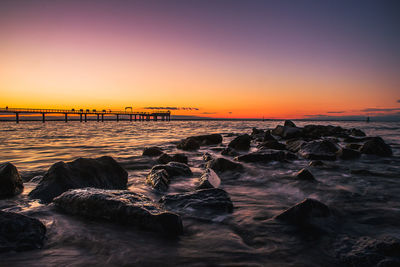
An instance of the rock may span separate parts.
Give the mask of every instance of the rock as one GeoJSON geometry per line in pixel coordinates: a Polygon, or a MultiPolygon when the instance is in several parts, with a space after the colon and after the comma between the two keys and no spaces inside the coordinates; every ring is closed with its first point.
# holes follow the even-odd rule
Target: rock
{"type": "Polygon", "coordinates": [[[330,217],[331,213],[329,207],[315,199],[308,198],[295,205],[274,217],[275,219],[289,223],[297,225],[304,226],[312,225],[314,219],[330,217]]]}
{"type": "Polygon", "coordinates": [[[303,140],[293,139],[286,141],[286,149],[292,152],[296,152],[295,153],[299,151],[303,144],[308,143],[303,140]]]}
{"type": "Polygon", "coordinates": [[[13,164],[9,163],[2,163],[4,164],[0,164],[0,199],[14,196],[20,194],[23,190],[24,189],[23,182],[19,173],[17,169],[13,164]]]}
{"type": "Polygon", "coordinates": [[[172,161],[178,162],[186,164],[188,164],[188,158],[185,154],[179,153],[177,153],[172,156],[172,161]]]}
{"type": "Polygon", "coordinates": [[[263,137],[263,140],[264,142],[269,141],[274,141],[276,140],[272,135],[270,130],[266,131],[263,137]]]}
{"type": "Polygon", "coordinates": [[[356,150],[358,151],[361,147],[363,145],[352,143],[351,144],[347,144],[346,147],[348,149],[356,150]]]}
{"type": "Polygon", "coordinates": [[[202,157],[205,162],[207,162],[213,159],[212,155],[210,153],[206,152],[205,152],[202,157]]]}
{"type": "Polygon", "coordinates": [[[389,236],[383,236],[375,238],[367,237],[364,236],[356,240],[345,239],[343,243],[342,243],[338,252],[338,257],[344,265],[349,266],[356,266],[354,267],[363,266],[399,266],[398,263],[400,263],[400,240],[397,238],[389,236]],[[392,264],[398,264],[396,265],[390,265],[392,264]]]}
{"type": "Polygon", "coordinates": [[[222,143],[223,139],[222,135],[220,134],[207,134],[209,135],[205,135],[193,136],[193,138],[195,138],[200,144],[201,145],[214,145],[222,143]]]}
{"type": "Polygon", "coordinates": [[[222,212],[232,212],[233,208],[232,202],[227,192],[221,189],[217,188],[210,189],[205,189],[199,190],[192,192],[187,193],[169,194],[161,198],[160,202],[166,207],[185,212],[185,211],[189,211],[192,209],[200,211],[206,210],[210,209],[211,210],[222,212]]]}
{"type": "Polygon", "coordinates": [[[392,151],[390,146],[386,144],[382,138],[380,137],[375,137],[364,143],[364,145],[360,148],[360,152],[364,154],[371,154],[385,157],[392,156],[392,151]]]}
{"type": "Polygon", "coordinates": [[[12,212],[6,212],[0,210],[0,252],[15,251],[22,251],[40,248],[43,247],[46,231],[46,227],[39,220],[20,214],[12,212]]]}
{"type": "Polygon", "coordinates": [[[166,164],[174,160],[173,159],[173,158],[167,154],[165,153],[163,153],[157,160],[157,162],[162,164],[166,164]]]}
{"type": "Polygon", "coordinates": [[[170,177],[166,170],[162,169],[157,169],[159,170],[152,171],[147,175],[146,179],[146,183],[150,185],[155,189],[161,191],[165,191],[168,189],[170,181],[170,177]]]}
{"type": "Polygon", "coordinates": [[[255,128],[254,126],[252,129],[251,137],[252,136],[259,135],[260,134],[264,134],[264,130],[255,128]]]}
{"type": "Polygon", "coordinates": [[[296,157],[295,155],[289,152],[279,151],[272,151],[270,152],[254,152],[236,157],[235,160],[242,162],[260,162],[267,163],[271,161],[285,161],[289,159],[295,159],[296,157]]]}
{"type": "Polygon", "coordinates": [[[346,130],[341,127],[328,125],[329,126],[319,125],[306,125],[302,130],[302,134],[304,138],[318,139],[322,137],[328,136],[343,137],[347,137],[348,135],[346,130]]]}
{"type": "Polygon", "coordinates": [[[301,169],[298,173],[297,171],[296,177],[297,179],[307,181],[315,181],[315,179],[311,172],[309,170],[302,168],[304,169],[301,169]]]}
{"type": "Polygon", "coordinates": [[[163,152],[161,148],[157,147],[147,147],[149,148],[145,148],[142,155],[144,156],[148,156],[152,157],[154,156],[158,156],[162,154],[163,154],[163,152]]]}
{"type": "Polygon", "coordinates": [[[253,128],[252,131],[251,135],[250,135],[253,140],[257,140],[258,142],[258,140],[262,141],[263,139],[264,134],[264,130],[259,129],[255,128],[253,128]]]}
{"type": "Polygon", "coordinates": [[[239,153],[235,150],[230,147],[229,147],[225,148],[225,149],[221,151],[221,155],[227,156],[231,156],[233,157],[239,155],[239,153]]]}
{"type": "Polygon", "coordinates": [[[198,141],[193,137],[189,137],[183,140],[179,143],[178,142],[177,148],[180,149],[188,151],[192,150],[196,150],[200,148],[200,145],[198,141]]]}
{"type": "Polygon", "coordinates": [[[46,203],[50,202],[57,196],[70,189],[89,187],[92,187],[106,189],[126,189],[128,173],[112,158],[107,156],[94,159],[88,158],[79,158],[71,162],[66,163],[62,162],[58,162],[52,165],[46,173],[36,188],[28,195],[33,198],[37,198],[46,203]]]}
{"type": "Polygon", "coordinates": [[[297,152],[304,158],[314,160],[335,160],[336,158],[336,153],[338,149],[337,145],[327,140],[315,140],[317,141],[312,141],[302,145],[299,151],[297,152]]]}
{"type": "Polygon", "coordinates": [[[76,189],[67,191],[54,199],[54,205],[67,213],[93,219],[107,220],[116,223],[121,223],[135,226],[139,228],[149,230],[161,232],[165,234],[174,236],[182,233],[183,229],[182,222],[180,216],[174,213],[166,211],[150,199],[143,195],[126,190],[107,190],[91,188],[85,188],[83,189],[76,189]]]}
{"type": "Polygon", "coordinates": [[[341,148],[337,153],[338,157],[343,160],[350,160],[359,158],[361,155],[362,154],[358,151],[346,148],[341,148]]]}
{"type": "Polygon", "coordinates": [[[269,149],[282,150],[286,150],[286,145],[279,142],[275,140],[273,141],[265,141],[257,146],[257,148],[262,149],[269,149]]]}
{"type": "Polygon", "coordinates": [[[284,139],[287,139],[298,138],[302,136],[302,131],[301,129],[296,127],[284,126],[279,125],[274,129],[272,130],[272,134],[278,136],[279,136],[284,139]]]}
{"type": "Polygon", "coordinates": [[[310,162],[309,165],[311,167],[318,167],[325,166],[324,162],[323,162],[320,160],[314,160],[310,162]]]}
{"type": "Polygon", "coordinates": [[[242,135],[238,136],[229,143],[228,147],[238,150],[248,150],[250,147],[251,137],[247,134],[242,135]]]}
{"type": "Polygon", "coordinates": [[[363,137],[367,136],[366,135],[364,132],[358,129],[354,128],[353,127],[350,131],[350,134],[354,136],[363,137]]]}
{"type": "Polygon", "coordinates": [[[206,169],[206,170],[203,174],[200,179],[199,184],[197,187],[197,189],[218,188],[221,182],[220,178],[218,176],[213,169],[206,169]]]}
{"type": "Polygon", "coordinates": [[[185,163],[174,162],[170,162],[167,164],[156,165],[151,169],[150,173],[155,171],[158,170],[163,169],[167,172],[170,177],[179,176],[192,176],[192,172],[188,165],[184,164],[185,163]]]}
{"type": "Polygon", "coordinates": [[[231,161],[224,158],[216,158],[211,160],[206,163],[206,168],[210,168],[217,172],[217,173],[221,173],[227,171],[241,171],[243,170],[243,166],[241,164],[234,162],[231,161]]]}
{"type": "Polygon", "coordinates": [[[285,119],[284,126],[295,127],[297,126],[290,120],[286,120],[285,119]]]}
{"type": "Polygon", "coordinates": [[[368,137],[363,137],[361,138],[357,137],[349,136],[343,139],[345,140],[342,140],[346,143],[358,143],[370,140],[372,138],[368,137]]]}

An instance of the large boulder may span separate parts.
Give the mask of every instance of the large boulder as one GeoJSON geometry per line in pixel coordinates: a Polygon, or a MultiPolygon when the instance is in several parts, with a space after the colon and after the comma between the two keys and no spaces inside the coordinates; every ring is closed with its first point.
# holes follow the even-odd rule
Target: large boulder
{"type": "Polygon", "coordinates": [[[336,153],[339,149],[336,144],[330,141],[326,140],[315,140],[317,141],[313,141],[303,144],[298,152],[303,158],[314,160],[335,160],[336,158],[336,153]]]}
{"type": "Polygon", "coordinates": [[[162,164],[153,166],[150,172],[150,173],[157,170],[164,169],[168,174],[168,175],[172,177],[177,176],[192,176],[193,173],[192,172],[189,166],[183,163],[177,162],[170,162],[167,164],[162,164]]]}
{"type": "Polygon", "coordinates": [[[165,153],[164,153],[162,154],[161,154],[159,158],[157,160],[158,163],[162,164],[166,164],[172,161],[173,161],[171,156],[165,153]]]}
{"type": "Polygon", "coordinates": [[[257,148],[262,149],[267,149],[282,150],[286,150],[286,145],[275,140],[271,141],[265,141],[257,146],[257,148]]]}
{"type": "Polygon", "coordinates": [[[218,188],[221,182],[220,178],[218,176],[213,169],[206,169],[206,170],[201,177],[198,184],[197,189],[203,189],[214,188],[218,188]]]}
{"type": "Polygon", "coordinates": [[[285,120],[284,125],[285,126],[292,127],[296,127],[296,125],[292,122],[294,121],[289,120],[285,120]]]}
{"type": "Polygon", "coordinates": [[[200,145],[198,141],[193,137],[189,137],[185,139],[184,139],[179,143],[177,144],[177,148],[180,149],[188,151],[192,150],[196,150],[200,148],[200,145]]]}
{"type": "Polygon", "coordinates": [[[266,141],[274,141],[276,140],[275,137],[273,137],[270,130],[269,130],[265,132],[263,138],[264,143],[266,141]]]}
{"type": "Polygon", "coordinates": [[[126,189],[128,173],[112,158],[107,156],[94,159],[88,158],[79,158],[71,162],[58,162],[52,165],[46,173],[36,188],[30,192],[29,196],[40,200],[46,203],[50,202],[57,196],[70,189],[89,187],[108,189],[126,189]]]}
{"type": "Polygon", "coordinates": [[[312,225],[314,220],[317,220],[321,218],[326,218],[332,215],[331,211],[330,211],[329,207],[317,200],[308,198],[295,205],[279,214],[274,217],[277,220],[283,221],[292,224],[302,226],[308,226],[312,225]]]}
{"type": "Polygon", "coordinates": [[[272,134],[278,136],[279,136],[284,139],[288,139],[297,138],[302,136],[302,129],[297,127],[285,126],[278,125],[275,129],[272,130],[272,134]]]}
{"type": "Polygon", "coordinates": [[[158,156],[162,154],[163,154],[163,152],[161,148],[157,147],[147,147],[149,148],[145,148],[142,155],[145,156],[149,156],[153,157],[154,156],[158,156]]]}
{"type": "Polygon", "coordinates": [[[232,202],[227,192],[221,189],[217,188],[213,188],[211,189],[204,189],[186,193],[169,194],[161,198],[160,202],[166,207],[182,212],[193,210],[203,211],[207,210],[211,210],[221,212],[232,212],[233,208],[232,202]]]}
{"type": "Polygon", "coordinates": [[[172,156],[172,161],[176,162],[185,163],[183,164],[188,164],[188,158],[185,154],[181,153],[177,153],[172,156]]]}
{"type": "Polygon", "coordinates": [[[3,198],[11,197],[15,195],[20,194],[23,190],[24,189],[23,182],[19,173],[17,169],[13,164],[9,163],[2,163],[4,164],[0,164],[0,199],[3,198]]]}
{"type": "Polygon", "coordinates": [[[206,168],[208,168],[212,169],[218,173],[220,173],[228,171],[241,171],[243,170],[243,166],[241,164],[234,162],[231,161],[224,158],[216,158],[211,160],[206,163],[206,168]]]}
{"type": "Polygon", "coordinates": [[[366,135],[363,131],[355,128],[351,128],[353,129],[349,129],[351,130],[349,131],[351,135],[361,137],[365,137],[366,135]]]}
{"type": "Polygon", "coordinates": [[[297,159],[295,155],[289,152],[279,151],[263,151],[259,152],[254,152],[239,156],[234,159],[241,162],[248,162],[248,163],[252,162],[256,162],[267,163],[273,161],[284,161],[293,159],[297,159]]]}
{"type": "Polygon", "coordinates": [[[348,137],[347,130],[339,126],[335,126],[329,125],[326,126],[322,125],[306,125],[302,130],[302,134],[304,138],[318,139],[322,137],[328,136],[343,137],[348,137]]]}
{"type": "Polygon", "coordinates": [[[67,213],[93,219],[107,220],[112,222],[132,225],[142,229],[156,231],[169,235],[178,235],[182,233],[183,229],[182,222],[180,216],[174,213],[166,211],[146,196],[127,190],[107,190],[92,188],[86,188],[82,189],[76,189],[65,192],[53,200],[55,206],[67,213]]]}
{"type": "Polygon", "coordinates": [[[46,227],[39,220],[20,214],[12,212],[6,212],[0,210],[0,252],[13,251],[22,251],[40,248],[42,248],[45,237],[46,231],[46,227]]]}
{"type": "Polygon", "coordinates": [[[337,150],[337,154],[340,159],[346,160],[350,160],[359,158],[361,155],[361,153],[359,151],[347,148],[341,148],[338,152],[337,150]]]}
{"type": "Polygon", "coordinates": [[[238,136],[229,143],[228,147],[230,147],[237,150],[248,150],[250,147],[251,137],[247,134],[242,135],[238,136]]]}
{"type": "Polygon", "coordinates": [[[392,156],[392,152],[391,147],[384,142],[384,140],[380,137],[375,137],[364,143],[364,145],[360,148],[360,152],[364,154],[371,154],[385,157],[392,156]]]}
{"type": "Polygon", "coordinates": [[[224,148],[221,152],[221,155],[234,157],[235,156],[239,155],[239,153],[234,149],[230,147],[228,147],[224,148]]]}
{"type": "Polygon", "coordinates": [[[150,185],[155,189],[161,191],[165,191],[168,189],[170,181],[170,177],[166,170],[162,169],[158,169],[158,170],[151,171],[147,176],[146,179],[146,183],[150,185]]]}
{"type": "Polygon", "coordinates": [[[286,149],[292,152],[298,152],[303,145],[304,143],[305,145],[306,141],[299,139],[293,139],[286,141],[286,149]]]}

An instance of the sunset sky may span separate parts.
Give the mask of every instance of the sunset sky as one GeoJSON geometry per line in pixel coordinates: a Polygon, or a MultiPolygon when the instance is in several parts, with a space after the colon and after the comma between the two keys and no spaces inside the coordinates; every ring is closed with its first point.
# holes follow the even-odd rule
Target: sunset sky
{"type": "Polygon", "coordinates": [[[0,107],[61,108],[122,109],[128,105],[136,109],[159,107],[195,108],[191,110],[177,109],[172,114],[226,118],[306,118],[330,115],[340,116],[355,115],[400,114],[400,5],[399,1],[223,1],[117,1],[62,1],[58,0],[6,1],[0,1],[0,107]]]}

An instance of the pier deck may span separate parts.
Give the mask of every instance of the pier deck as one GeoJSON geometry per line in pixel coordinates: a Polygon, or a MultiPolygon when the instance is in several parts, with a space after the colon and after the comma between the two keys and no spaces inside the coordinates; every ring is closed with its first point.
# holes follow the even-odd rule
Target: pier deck
{"type": "Polygon", "coordinates": [[[88,115],[97,115],[97,122],[104,122],[104,116],[114,116],[116,121],[119,121],[122,117],[120,116],[129,116],[129,121],[151,121],[149,120],[157,121],[159,117],[163,121],[170,121],[170,111],[143,112],[125,111],[108,110],[82,109],[77,110],[73,109],[68,110],[66,109],[43,109],[21,108],[0,108],[0,114],[7,113],[15,114],[15,119],[16,123],[20,123],[20,114],[41,114],[43,124],[46,120],[46,114],[64,114],[65,118],[65,122],[68,122],[68,115],[79,115],[80,119],[80,122],[87,122],[88,115]]]}

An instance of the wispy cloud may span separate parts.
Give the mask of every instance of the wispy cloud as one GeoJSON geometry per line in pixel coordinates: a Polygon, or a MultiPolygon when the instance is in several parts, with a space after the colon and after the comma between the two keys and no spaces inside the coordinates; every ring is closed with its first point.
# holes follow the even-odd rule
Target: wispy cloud
{"type": "Polygon", "coordinates": [[[191,107],[144,107],[144,109],[155,110],[199,110],[199,108],[191,107]]]}
{"type": "Polygon", "coordinates": [[[400,108],[367,108],[360,111],[365,112],[387,112],[396,111],[400,111],[400,108]]]}
{"type": "Polygon", "coordinates": [[[334,114],[338,114],[345,113],[345,111],[329,111],[326,113],[334,114]]]}

